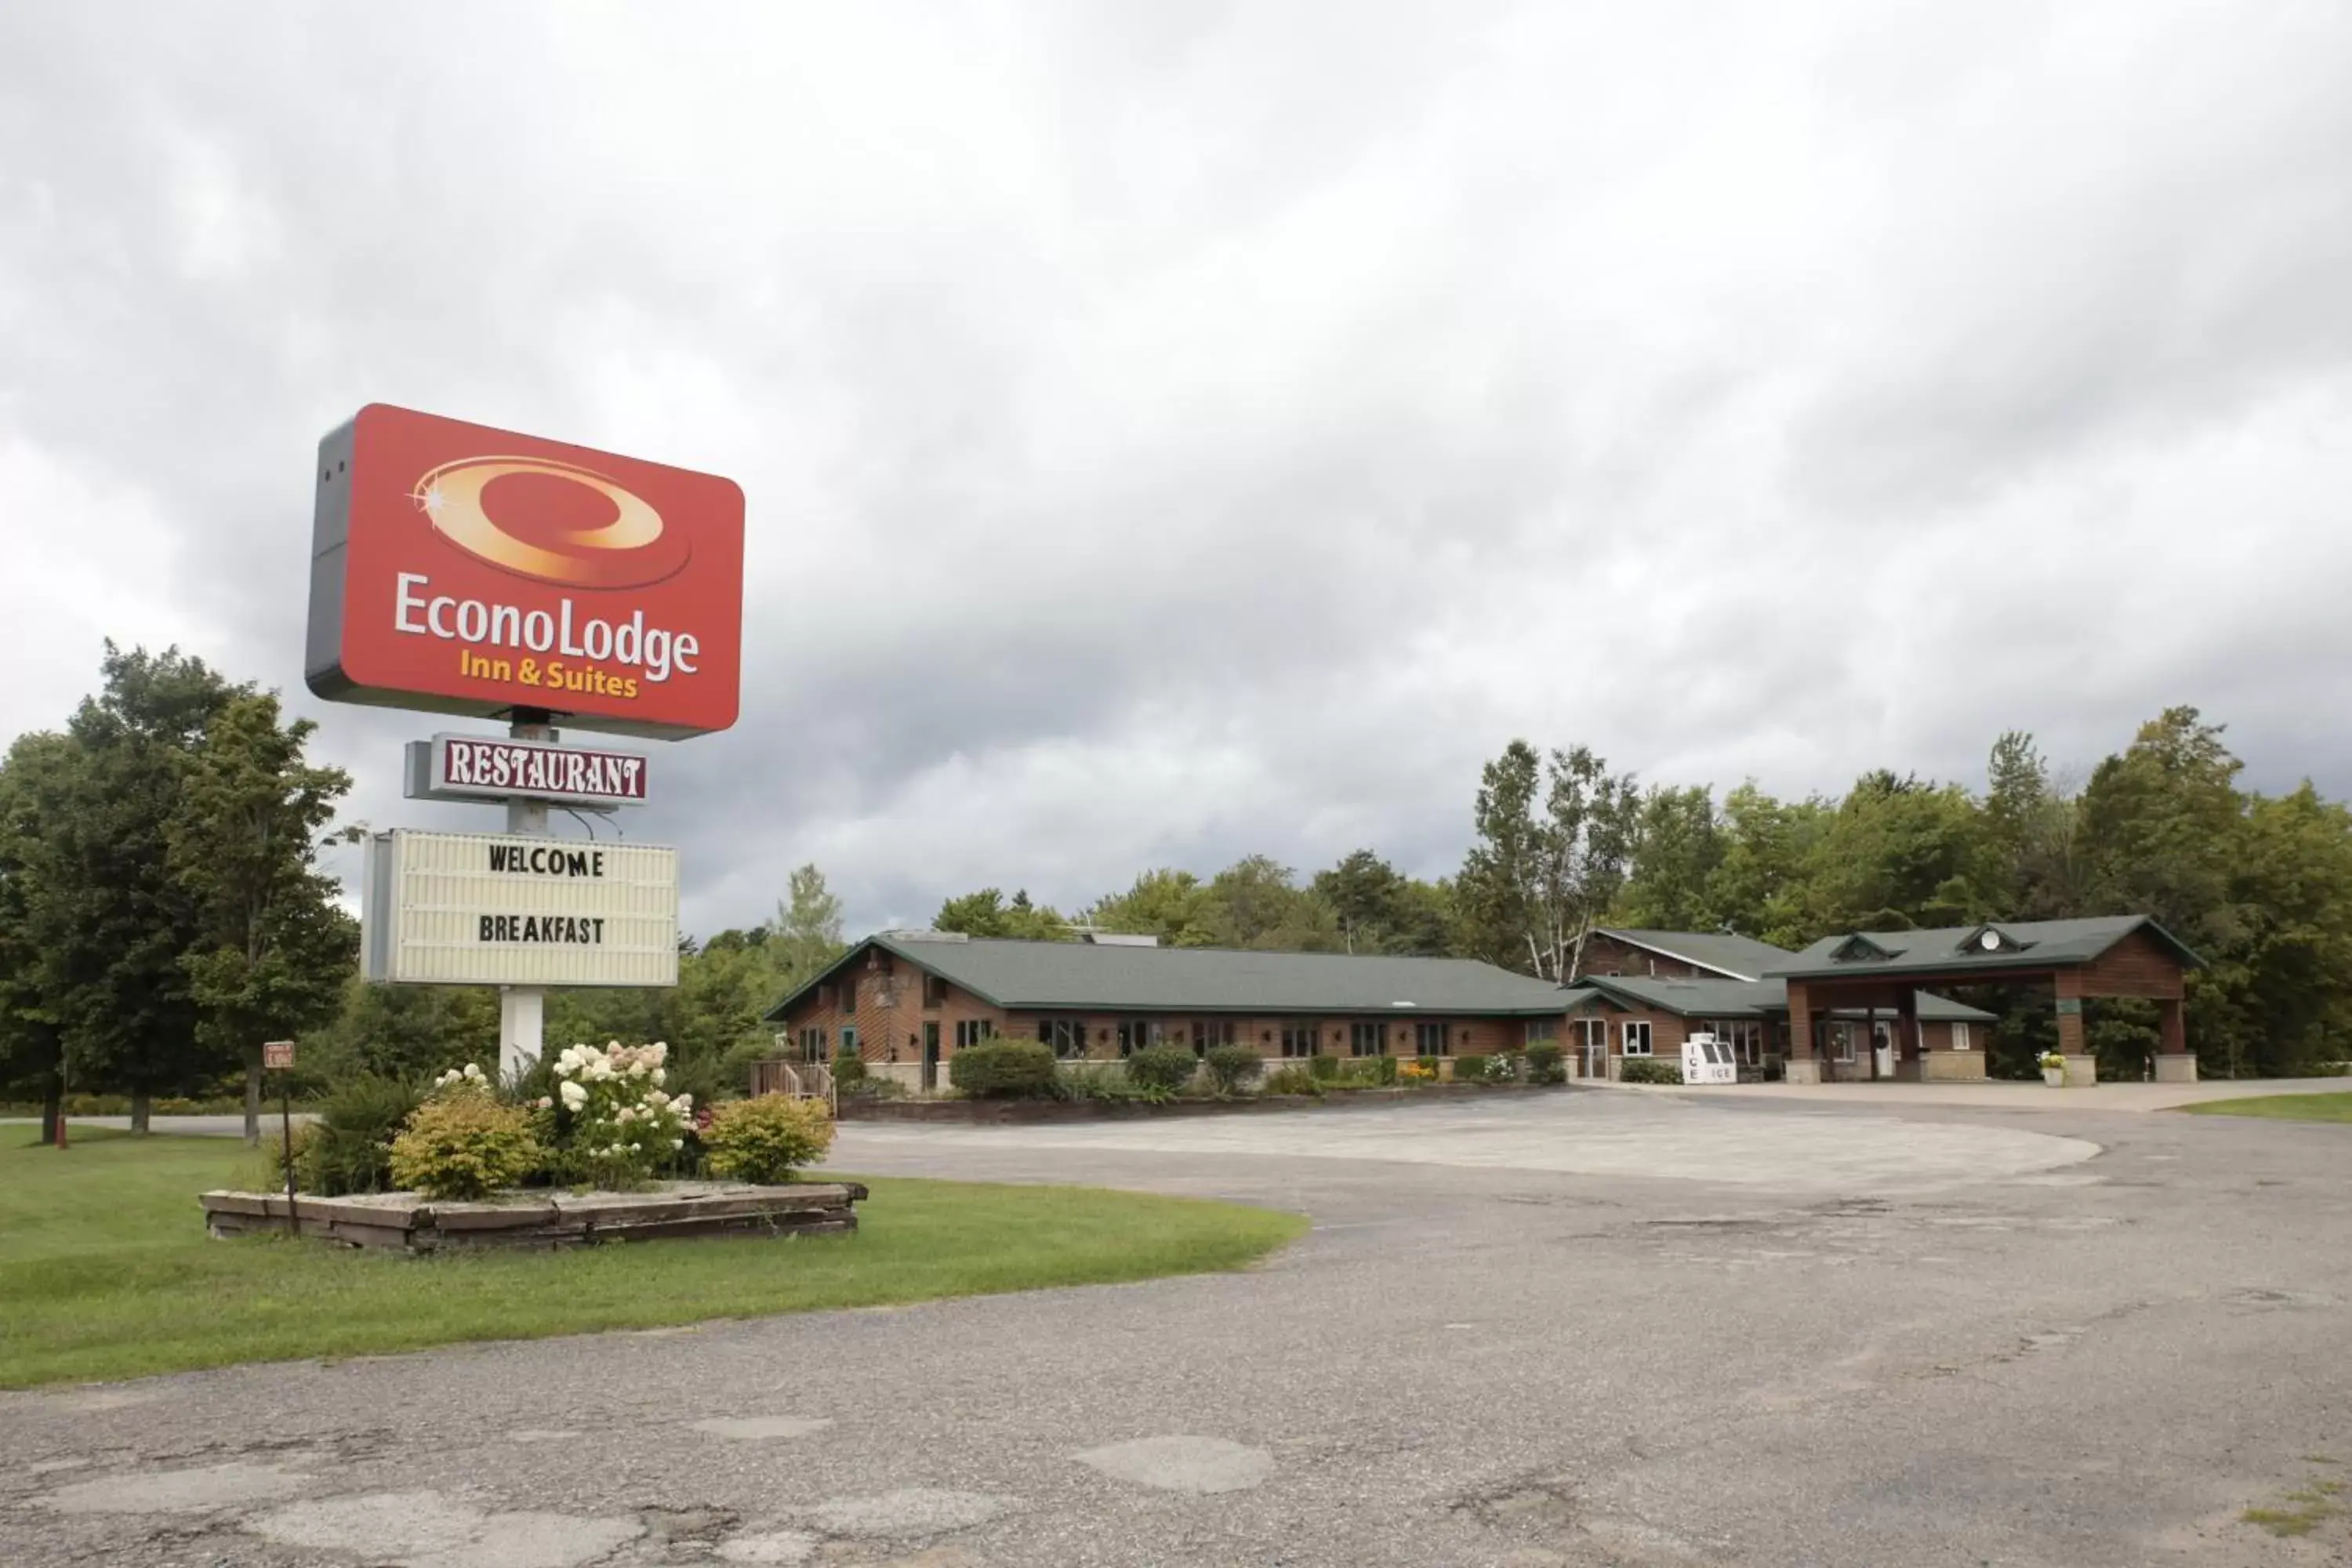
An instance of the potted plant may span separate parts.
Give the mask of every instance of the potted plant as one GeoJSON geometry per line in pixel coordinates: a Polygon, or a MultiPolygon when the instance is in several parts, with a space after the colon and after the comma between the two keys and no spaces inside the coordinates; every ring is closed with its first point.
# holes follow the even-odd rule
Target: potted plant
{"type": "Polygon", "coordinates": [[[2056,1051],[2043,1052],[2038,1059],[2045,1083],[2052,1087],[2063,1087],[2065,1082],[2065,1058],[2056,1051]]]}

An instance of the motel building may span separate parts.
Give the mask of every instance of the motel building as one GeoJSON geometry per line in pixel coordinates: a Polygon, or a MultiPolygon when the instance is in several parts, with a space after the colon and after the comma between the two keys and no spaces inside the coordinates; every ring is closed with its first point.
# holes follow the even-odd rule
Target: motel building
{"type": "Polygon", "coordinates": [[[1572,1076],[1619,1078],[1628,1058],[1678,1060],[1685,1037],[1706,1031],[1732,1047],[1744,1081],[1780,1076],[1793,1082],[1981,1080],[1993,1014],[1938,995],[1934,985],[2033,985],[2053,993],[2069,1083],[2094,1081],[2096,1065],[2084,1040],[2083,999],[2129,995],[2155,1001],[2162,1022],[2158,1079],[2183,1082],[2196,1074],[2181,1023],[2181,975],[2198,958],[2145,916],[1834,935],[1797,952],[1728,934],[1604,929],[1587,940],[1575,980],[1564,986],[1472,960],[1160,947],[1152,937],[1093,933],[1071,942],[995,940],[919,930],[870,935],[766,1015],[787,1058],[823,1062],[851,1055],[917,1093],[944,1089],[955,1051],[997,1036],[1038,1038],[1066,1059],[1117,1060],[1150,1045],[1255,1046],[1271,1067],[1318,1056],[1436,1058],[1515,1053],[1541,1041],[1559,1044],[1572,1076]]]}

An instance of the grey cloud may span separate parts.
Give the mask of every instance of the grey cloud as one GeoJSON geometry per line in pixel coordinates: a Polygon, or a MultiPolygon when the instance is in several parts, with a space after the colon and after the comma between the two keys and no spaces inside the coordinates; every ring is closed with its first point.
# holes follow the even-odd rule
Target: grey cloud
{"type": "MultiPolygon", "coordinates": [[[[733,733],[658,749],[662,801],[624,826],[684,845],[696,929],[760,918],[794,863],[819,859],[864,921],[927,916],[942,894],[991,880],[1075,905],[1158,861],[1208,868],[1259,849],[1307,869],[1364,843],[1425,874],[1458,862],[1479,763],[1512,735],[1589,742],[1650,778],[1833,790],[1877,764],[1972,780],[1999,728],[2033,727],[2055,756],[2088,763],[2169,700],[2226,718],[2260,781],[2352,786],[2352,755],[2315,713],[2352,664],[2352,638],[2322,590],[2351,569],[2348,309],[2352,26],[2318,8],[2265,22],[2122,4],[1905,12],[1522,5],[829,15],[523,8],[32,7],[0,26],[0,437],[177,531],[171,566],[117,607],[123,639],[202,633],[207,658],[286,689],[361,782],[355,815],[425,821],[396,796],[396,742],[437,721],[310,703],[298,672],[310,447],[364,401],[390,400],[734,474],[752,499],[744,721],[733,733]]],[[[30,502],[0,465],[0,529],[30,502]]]]}

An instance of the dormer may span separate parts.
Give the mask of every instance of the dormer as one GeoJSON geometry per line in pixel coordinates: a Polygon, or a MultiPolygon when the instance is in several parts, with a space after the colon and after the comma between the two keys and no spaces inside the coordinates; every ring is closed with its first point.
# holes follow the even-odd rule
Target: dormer
{"type": "Polygon", "coordinates": [[[1830,951],[1828,957],[1832,962],[1843,963],[1884,962],[1895,957],[1895,952],[1878,943],[1864,933],[1854,932],[1846,937],[1830,951]]]}
{"type": "Polygon", "coordinates": [[[1958,951],[1965,955],[2003,954],[2021,952],[2035,944],[2021,939],[1993,924],[1986,923],[1972,930],[1960,943],[1958,951]]]}

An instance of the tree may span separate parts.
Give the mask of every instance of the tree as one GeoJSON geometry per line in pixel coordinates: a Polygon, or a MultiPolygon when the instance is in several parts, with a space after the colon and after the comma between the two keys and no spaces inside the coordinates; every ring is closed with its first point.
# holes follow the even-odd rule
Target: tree
{"type": "Polygon", "coordinates": [[[1982,890],[1986,853],[1976,805],[1964,790],[1881,771],[1859,778],[1813,847],[1807,869],[1808,939],[1843,930],[1928,928],[1963,924],[2000,913],[1982,890]]]}
{"type": "Polygon", "coordinates": [[[44,802],[58,797],[58,778],[82,760],[76,745],[67,736],[47,731],[19,736],[0,765],[0,1093],[13,1097],[29,1091],[42,1105],[42,1142],[54,1142],[66,1082],[65,1035],[55,1002],[58,988],[52,953],[45,944],[52,926],[52,907],[63,890],[48,858],[44,802]]]}
{"type": "Polygon", "coordinates": [[[198,1004],[184,958],[204,935],[205,910],[172,871],[168,832],[179,807],[184,774],[214,719],[251,688],[233,686],[202,662],[175,650],[123,652],[109,642],[102,664],[103,688],[79,706],[67,728],[79,756],[57,771],[39,806],[41,849],[51,890],[37,923],[37,942],[50,966],[50,999],[77,1080],[128,1093],[134,1131],[144,1131],[152,1094],[193,1087],[227,1063],[197,1038],[198,1004]]]}
{"type": "Polygon", "coordinates": [[[1987,852],[1986,893],[2001,918],[2019,920],[2065,918],[2082,911],[2082,875],[2077,828],[2081,820],[2076,802],[2053,781],[2048,766],[2028,732],[2011,731],[1997,739],[1988,762],[1988,786],[1981,811],[1987,852]]]}
{"type": "Polygon", "coordinates": [[[1328,905],[1296,884],[1293,871],[1266,855],[1250,855],[1220,872],[1206,889],[1205,917],[1210,942],[1218,946],[1278,951],[1331,952],[1341,946],[1335,919],[1328,905]]]}
{"type": "Polygon", "coordinates": [[[793,991],[824,969],[847,950],[843,939],[842,901],[828,890],[823,873],[811,862],[791,872],[787,900],[780,901],[766,945],[774,963],[772,977],[780,995],[793,991]]]}
{"type": "Polygon", "coordinates": [[[1777,800],[1749,780],[1727,794],[1722,806],[1722,855],[1710,882],[1708,906],[1721,912],[1722,923],[1734,931],[1784,948],[1800,948],[1815,934],[1809,927],[1807,878],[1815,845],[1827,832],[1832,808],[1817,797],[1790,804],[1777,800]]]}
{"type": "Polygon", "coordinates": [[[2352,816],[2341,804],[2322,799],[2307,780],[2286,795],[2251,800],[2240,854],[2234,859],[2228,904],[2242,930],[2240,940],[2214,952],[2215,969],[2195,979],[2201,990],[2210,981],[2224,993],[2207,1001],[2208,1020],[2223,1029],[2220,1048],[2233,1068],[2250,1067],[2257,1074],[2297,1075],[2342,1059],[2352,1036],[2352,816]]]}
{"type": "Polygon", "coordinates": [[[1344,952],[1439,956],[1452,951],[1453,921],[1452,884],[1425,882],[1402,875],[1371,849],[1354,850],[1332,868],[1316,874],[1310,889],[1331,911],[1344,952]]]}
{"type": "Polygon", "coordinates": [[[1613,915],[1618,923],[1639,929],[1712,931],[1722,922],[1711,898],[1727,847],[1718,828],[1711,786],[1682,787],[1654,787],[1643,795],[1635,826],[1627,881],[1613,915]]]}
{"type": "Polygon", "coordinates": [[[1033,905],[1025,890],[1018,890],[1009,903],[997,888],[991,887],[943,901],[932,929],[979,937],[1039,941],[1075,941],[1069,923],[1051,907],[1033,905]]]}
{"type": "Polygon", "coordinates": [[[1082,923],[1101,931],[1155,935],[1162,946],[1202,946],[1213,944],[1206,888],[1193,873],[1170,868],[1142,872],[1126,893],[1105,895],[1085,911],[1082,923]]]}
{"type": "Polygon", "coordinates": [[[2195,708],[2175,707],[2142,727],[2129,748],[2098,764],[2083,795],[2083,849],[2089,902],[2108,910],[2148,913],[2185,940],[2227,941],[2238,933],[2228,894],[2246,805],[2234,782],[2242,765],[2222,742],[2223,729],[2205,723],[2195,708]]]}
{"type": "Polygon", "coordinates": [[[1552,751],[1546,764],[1525,741],[1515,741],[1483,772],[1475,818],[1477,838],[1456,884],[1471,943],[1479,955],[1545,978],[1565,980],[1577,973],[1584,942],[1622,888],[1641,799],[1632,777],[1609,773],[1605,762],[1584,746],[1552,751]]]}
{"type": "Polygon", "coordinates": [[[264,1039],[290,1037],[333,1016],[356,953],[357,927],[338,905],[339,885],[316,867],[322,837],[351,782],[342,770],[310,765],[303,753],[316,725],[306,720],[282,724],[276,696],[242,691],[215,711],[183,768],[177,805],[164,826],[169,872],[194,921],[179,961],[188,975],[200,1042],[214,1059],[244,1061],[246,1137],[258,1139],[264,1039]]]}

